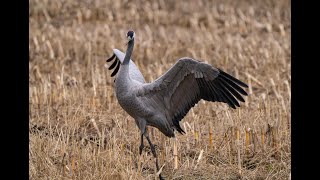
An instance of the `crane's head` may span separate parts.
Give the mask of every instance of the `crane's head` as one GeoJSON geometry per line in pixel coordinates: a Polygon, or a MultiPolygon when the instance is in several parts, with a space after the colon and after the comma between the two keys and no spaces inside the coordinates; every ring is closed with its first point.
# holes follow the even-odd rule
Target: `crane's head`
{"type": "Polygon", "coordinates": [[[129,30],[126,35],[129,43],[131,41],[133,40],[135,36],[135,32],[131,30],[129,30]]]}

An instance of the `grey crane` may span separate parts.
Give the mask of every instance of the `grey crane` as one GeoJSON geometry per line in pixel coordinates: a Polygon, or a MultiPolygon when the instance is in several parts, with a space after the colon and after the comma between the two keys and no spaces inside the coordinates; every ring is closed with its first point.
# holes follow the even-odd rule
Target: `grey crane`
{"type": "MultiPolygon", "coordinates": [[[[125,54],[117,49],[113,49],[113,55],[106,61],[109,62],[115,59],[109,68],[109,70],[115,69],[110,76],[116,76],[115,81],[115,88],[116,96],[120,105],[134,120],[141,132],[141,143],[139,149],[140,156],[144,147],[143,136],[149,142],[151,150],[156,162],[156,167],[159,172],[159,167],[155,148],[150,139],[147,131],[146,126],[151,126],[155,127],[168,137],[175,137],[174,130],[182,134],[185,133],[179,123],[185,116],[192,107],[202,99],[207,101],[227,103],[232,108],[240,107],[239,101],[245,102],[242,96],[247,94],[242,87],[248,87],[245,83],[228,74],[222,70],[214,67],[206,63],[186,57],[180,59],[164,74],[153,82],[146,83],[142,74],[130,58],[134,47],[135,33],[131,30],[126,33],[128,41],[127,46],[127,50],[125,54]]],[[[160,173],[158,178],[163,179],[160,173]]]]}

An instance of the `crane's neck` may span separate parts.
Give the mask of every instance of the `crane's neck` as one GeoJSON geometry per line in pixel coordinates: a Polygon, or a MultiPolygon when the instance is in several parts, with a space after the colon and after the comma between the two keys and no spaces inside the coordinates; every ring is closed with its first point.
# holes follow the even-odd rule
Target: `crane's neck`
{"type": "Polygon", "coordinates": [[[124,60],[122,64],[124,65],[128,65],[130,60],[134,45],[134,39],[132,39],[132,40],[128,42],[128,46],[125,56],[124,60]]]}
{"type": "Polygon", "coordinates": [[[128,88],[129,83],[127,82],[131,81],[131,79],[129,75],[129,64],[130,60],[134,45],[134,40],[132,40],[128,42],[128,45],[126,53],[123,61],[121,64],[120,69],[118,73],[119,73],[116,81],[116,88],[120,90],[119,93],[124,92],[126,91],[124,89],[128,88]]]}

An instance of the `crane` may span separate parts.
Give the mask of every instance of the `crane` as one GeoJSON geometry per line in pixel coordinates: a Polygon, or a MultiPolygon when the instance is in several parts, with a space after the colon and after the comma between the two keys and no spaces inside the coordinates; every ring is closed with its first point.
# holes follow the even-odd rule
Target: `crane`
{"type": "MultiPolygon", "coordinates": [[[[195,106],[201,99],[212,102],[221,102],[226,103],[232,108],[241,107],[238,101],[245,102],[242,96],[248,95],[244,89],[248,87],[245,83],[239,80],[222,70],[204,62],[187,57],[180,58],[167,72],[152,82],[146,83],[142,74],[134,63],[130,58],[133,51],[135,38],[135,31],[129,30],[126,35],[128,40],[127,45],[127,50],[125,54],[117,49],[113,49],[113,55],[106,62],[114,61],[108,69],[113,71],[111,77],[116,76],[114,86],[117,99],[121,107],[133,118],[141,133],[141,143],[139,147],[139,153],[141,154],[144,147],[143,137],[147,139],[156,162],[157,171],[159,171],[158,161],[155,147],[149,137],[146,127],[151,126],[155,127],[168,137],[175,137],[174,130],[182,134],[185,133],[179,123],[186,115],[191,108],[195,106]]],[[[158,178],[163,179],[160,173],[158,178]]]]}

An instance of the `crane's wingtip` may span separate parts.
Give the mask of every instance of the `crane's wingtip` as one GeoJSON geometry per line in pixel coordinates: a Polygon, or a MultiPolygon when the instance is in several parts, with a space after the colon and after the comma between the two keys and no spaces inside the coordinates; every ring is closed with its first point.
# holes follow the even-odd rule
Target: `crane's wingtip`
{"type": "Polygon", "coordinates": [[[249,86],[245,83],[236,78],[220,69],[219,67],[218,69],[221,75],[233,81],[237,84],[243,87],[249,88],[247,87],[249,86]]]}
{"type": "Polygon", "coordinates": [[[116,67],[115,69],[111,75],[111,77],[115,76],[117,73],[120,67],[120,63],[121,64],[119,60],[117,61],[115,62],[117,62],[116,67]]]}
{"type": "Polygon", "coordinates": [[[113,54],[111,57],[106,60],[106,62],[108,62],[112,61],[115,57],[117,55],[113,54]]]}

